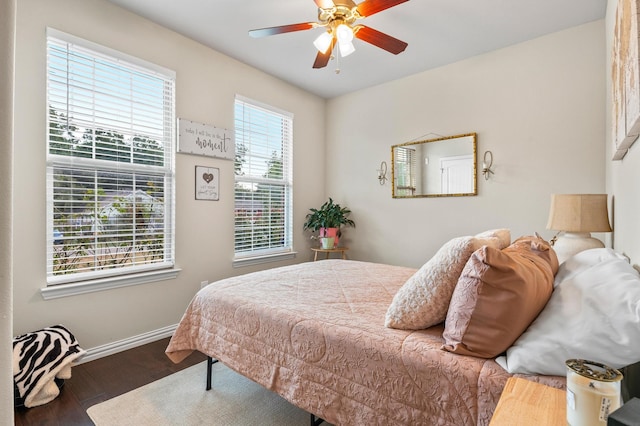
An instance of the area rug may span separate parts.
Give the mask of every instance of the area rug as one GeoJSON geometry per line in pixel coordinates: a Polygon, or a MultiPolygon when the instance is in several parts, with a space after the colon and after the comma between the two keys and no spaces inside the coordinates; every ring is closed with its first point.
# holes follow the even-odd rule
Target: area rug
{"type": "Polygon", "coordinates": [[[291,404],[281,397],[219,363],[213,365],[212,390],[205,391],[206,371],[206,362],[203,362],[122,395],[90,407],[87,411],[88,415],[97,426],[130,425],[142,426],[149,425],[181,425],[205,425],[225,426],[258,424],[292,426],[309,425],[311,415],[291,404]]]}

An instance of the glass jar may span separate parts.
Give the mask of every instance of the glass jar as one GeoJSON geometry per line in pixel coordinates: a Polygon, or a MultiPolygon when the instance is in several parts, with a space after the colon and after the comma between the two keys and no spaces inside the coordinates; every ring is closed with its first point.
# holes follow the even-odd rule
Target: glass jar
{"type": "Polygon", "coordinates": [[[567,425],[572,426],[606,426],[608,415],[621,406],[621,386],[622,374],[617,370],[598,362],[579,359],[570,359],[566,361],[567,373],[567,425]]]}

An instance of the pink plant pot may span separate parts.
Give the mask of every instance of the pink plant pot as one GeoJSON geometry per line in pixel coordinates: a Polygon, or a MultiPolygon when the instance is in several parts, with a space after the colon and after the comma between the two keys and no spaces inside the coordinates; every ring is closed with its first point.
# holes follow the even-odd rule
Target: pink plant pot
{"type": "Polygon", "coordinates": [[[319,236],[322,237],[333,237],[334,239],[334,248],[338,246],[338,228],[320,228],[320,232],[319,236]]]}

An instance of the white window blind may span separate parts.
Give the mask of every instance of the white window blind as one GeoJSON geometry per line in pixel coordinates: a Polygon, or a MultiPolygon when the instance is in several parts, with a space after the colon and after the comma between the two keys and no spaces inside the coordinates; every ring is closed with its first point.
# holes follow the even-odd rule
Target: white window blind
{"type": "Polygon", "coordinates": [[[237,96],[235,102],[235,140],[236,146],[235,169],[235,258],[264,256],[292,251],[292,134],[293,118],[292,114],[237,96]]]}
{"type": "Polygon", "coordinates": [[[401,196],[410,196],[415,194],[416,188],[416,170],[417,166],[416,161],[416,153],[413,148],[405,147],[397,147],[395,155],[396,189],[397,187],[396,195],[401,196]]]}
{"type": "Polygon", "coordinates": [[[173,72],[49,28],[47,40],[47,106],[48,110],[47,189],[47,264],[49,285],[74,282],[172,267],[174,263],[174,86],[175,76],[173,72]]]}

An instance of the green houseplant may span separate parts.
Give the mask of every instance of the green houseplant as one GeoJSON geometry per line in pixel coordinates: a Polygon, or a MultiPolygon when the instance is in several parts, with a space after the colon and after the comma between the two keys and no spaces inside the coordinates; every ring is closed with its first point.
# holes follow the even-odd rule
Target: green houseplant
{"type": "Polygon", "coordinates": [[[340,228],[343,226],[348,227],[348,226],[355,227],[355,222],[349,218],[351,210],[336,203],[330,198],[318,209],[312,207],[307,215],[302,229],[319,232],[319,238],[328,237],[334,237],[334,248],[338,243],[338,239],[341,234],[340,228]]]}

